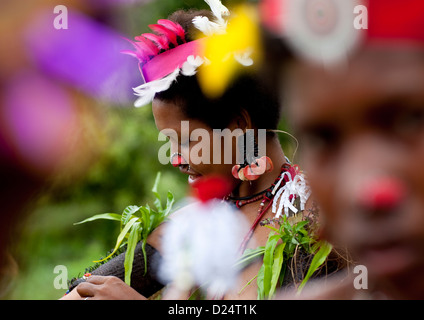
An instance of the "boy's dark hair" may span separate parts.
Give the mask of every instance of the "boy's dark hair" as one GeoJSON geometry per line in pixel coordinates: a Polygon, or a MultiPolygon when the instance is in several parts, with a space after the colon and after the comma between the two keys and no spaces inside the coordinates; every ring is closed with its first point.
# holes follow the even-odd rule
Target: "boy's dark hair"
{"type": "MultiPolygon", "coordinates": [[[[180,75],[168,90],[156,94],[155,98],[168,102],[172,102],[180,107],[185,115],[189,118],[198,119],[214,129],[224,129],[228,124],[245,110],[250,116],[253,126],[259,129],[276,129],[280,118],[280,109],[277,91],[266,85],[259,73],[247,72],[238,76],[237,78],[225,92],[222,96],[216,99],[209,99],[203,93],[199,84],[196,76],[186,76],[180,75]]],[[[211,12],[202,10],[198,11],[193,10],[187,11],[180,10],[172,14],[169,19],[180,24],[186,31],[186,35],[187,41],[193,41],[197,32],[192,23],[192,19],[196,16],[204,16],[211,17],[211,12]]]]}

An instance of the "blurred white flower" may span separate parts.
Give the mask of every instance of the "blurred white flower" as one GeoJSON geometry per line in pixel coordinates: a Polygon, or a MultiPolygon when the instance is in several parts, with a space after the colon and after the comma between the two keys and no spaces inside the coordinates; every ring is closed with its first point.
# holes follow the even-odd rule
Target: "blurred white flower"
{"type": "Polygon", "coordinates": [[[219,200],[211,200],[206,202],[192,203],[181,210],[168,224],[165,229],[163,239],[163,262],[160,269],[160,273],[164,281],[173,283],[180,291],[187,291],[197,286],[201,286],[208,294],[213,296],[223,294],[231,289],[236,283],[238,271],[235,267],[238,257],[238,251],[242,238],[247,230],[243,215],[235,208],[226,203],[219,200]]]}

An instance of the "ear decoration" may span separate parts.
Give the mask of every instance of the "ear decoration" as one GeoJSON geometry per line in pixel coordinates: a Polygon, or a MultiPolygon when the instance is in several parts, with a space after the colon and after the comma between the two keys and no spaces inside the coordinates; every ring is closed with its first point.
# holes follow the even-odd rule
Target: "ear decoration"
{"type": "Polygon", "coordinates": [[[274,169],[273,163],[269,157],[265,156],[257,159],[249,165],[240,165],[238,164],[232,167],[232,174],[234,178],[239,179],[243,181],[253,181],[258,179],[262,175],[268,172],[270,172],[274,169]]]}

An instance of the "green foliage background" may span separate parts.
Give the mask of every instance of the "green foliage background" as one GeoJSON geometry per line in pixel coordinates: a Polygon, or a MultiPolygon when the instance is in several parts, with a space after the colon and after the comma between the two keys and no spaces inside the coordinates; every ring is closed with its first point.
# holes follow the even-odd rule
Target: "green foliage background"
{"type": "Polygon", "coordinates": [[[180,200],[185,194],[186,177],[170,166],[162,166],[157,159],[157,151],[163,143],[158,141],[158,132],[155,126],[150,107],[141,109],[109,110],[108,121],[111,128],[109,134],[113,135],[108,146],[84,176],[71,184],[46,190],[34,205],[21,231],[19,244],[16,248],[19,272],[14,284],[15,288],[8,298],[13,299],[56,299],[62,296],[66,290],[54,289],[53,282],[56,276],[53,272],[55,265],[63,265],[67,267],[70,278],[83,274],[86,267],[93,265],[93,260],[97,260],[113,247],[119,230],[119,225],[110,221],[98,221],[83,225],[73,225],[74,223],[98,213],[109,212],[121,213],[128,204],[143,205],[153,200],[150,191],[158,171],[163,172],[159,192],[166,195],[167,190],[172,190],[180,200]]]}
{"type": "MultiPolygon", "coordinates": [[[[53,283],[56,276],[53,269],[59,264],[67,267],[69,279],[83,274],[86,267],[93,265],[93,261],[105,256],[106,252],[113,248],[120,227],[112,221],[98,221],[80,225],[73,224],[99,213],[110,212],[120,213],[127,205],[144,205],[153,200],[150,191],[158,171],[162,172],[159,194],[165,194],[170,189],[177,200],[185,196],[187,191],[186,182],[187,177],[171,166],[164,166],[159,163],[157,157],[158,151],[163,142],[158,141],[158,134],[150,107],[136,109],[131,106],[114,106],[102,105],[102,112],[106,119],[106,147],[84,175],[67,184],[56,185],[45,190],[31,207],[26,220],[22,222],[22,227],[15,240],[13,252],[19,266],[18,273],[12,283],[12,288],[5,299],[58,299],[67,291],[55,289],[53,283]]],[[[147,25],[153,23],[178,9],[189,8],[209,8],[202,0],[157,0],[141,5],[115,9],[111,12],[106,12],[107,23],[127,34],[130,38],[148,31],[147,25]]],[[[282,136],[282,144],[291,150],[294,145],[290,137],[282,136]]],[[[228,6],[240,1],[222,1],[228,6]]]]}

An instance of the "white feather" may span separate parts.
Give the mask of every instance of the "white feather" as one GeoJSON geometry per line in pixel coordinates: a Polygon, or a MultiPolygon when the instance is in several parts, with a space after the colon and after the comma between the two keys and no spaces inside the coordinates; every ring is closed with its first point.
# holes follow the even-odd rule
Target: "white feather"
{"type": "Polygon", "coordinates": [[[206,3],[210,6],[211,10],[216,18],[217,18],[218,22],[223,22],[223,18],[224,16],[228,16],[230,14],[228,9],[222,4],[220,0],[205,0],[206,3]]]}
{"type": "Polygon", "coordinates": [[[253,54],[253,50],[250,48],[249,48],[245,50],[247,51],[236,53],[234,53],[234,56],[238,63],[239,62],[242,66],[249,67],[247,66],[252,66],[254,63],[253,59],[251,57],[252,52],[253,54]]]}
{"type": "Polygon", "coordinates": [[[196,74],[197,70],[197,68],[201,66],[204,62],[204,60],[199,56],[194,57],[193,55],[192,55],[188,57],[187,60],[183,65],[181,69],[181,73],[185,76],[192,76],[196,74]]]}
{"type": "Polygon", "coordinates": [[[218,0],[204,0],[210,7],[212,12],[215,17],[214,21],[209,20],[207,17],[201,16],[196,16],[192,21],[195,27],[207,36],[210,36],[214,34],[223,34],[226,32],[227,22],[224,18],[230,15],[229,10],[218,0]]]}
{"type": "Polygon", "coordinates": [[[207,17],[203,16],[196,16],[192,21],[195,27],[203,33],[204,35],[209,36],[216,34],[224,34],[226,31],[226,22],[220,23],[218,23],[210,21],[207,17]]]}
{"type": "Polygon", "coordinates": [[[152,81],[139,86],[135,88],[133,88],[135,95],[139,96],[139,97],[134,104],[135,107],[141,107],[146,105],[152,101],[154,97],[157,92],[161,92],[167,90],[170,86],[176,79],[179,74],[180,70],[178,67],[174,72],[165,77],[158,80],[152,81]]]}

